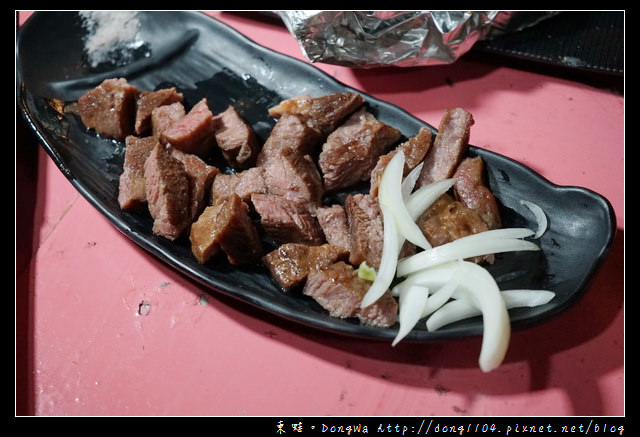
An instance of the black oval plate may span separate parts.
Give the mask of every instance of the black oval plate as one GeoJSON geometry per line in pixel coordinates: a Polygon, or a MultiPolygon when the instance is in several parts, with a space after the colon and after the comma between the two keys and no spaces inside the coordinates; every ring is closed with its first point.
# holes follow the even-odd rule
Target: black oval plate
{"type": "MultiPolygon", "coordinates": [[[[353,90],[311,65],[260,46],[219,21],[198,12],[140,12],[141,32],[145,44],[134,52],[126,65],[106,64],[90,68],[85,59],[83,38],[86,33],[76,12],[37,12],[19,30],[17,41],[17,82],[18,102],[23,115],[52,159],[79,192],[129,238],[168,264],[214,291],[229,295],[287,319],[330,332],[371,339],[392,340],[398,330],[364,326],[355,321],[332,318],[309,298],[279,290],[264,268],[233,268],[223,260],[200,265],[192,255],[187,241],[172,242],[152,234],[150,216],[122,211],[117,202],[118,182],[123,160],[123,144],[102,138],[85,129],[77,117],[60,111],[61,104],[72,102],[107,77],[125,77],[141,90],[152,90],[173,84],[183,93],[188,106],[206,96],[214,114],[233,104],[254,128],[261,140],[266,139],[274,123],[266,109],[286,98],[302,94],[318,95],[353,90]]],[[[544,306],[511,310],[513,326],[520,327],[540,322],[566,309],[580,296],[607,253],[615,232],[615,215],[607,199],[587,189],[556,186],[521,164],[503,156],[472,146],[469,153],[485,158],[489,184],[501,204],[505,226],[537,226],[532,213],[519,202],[524,198],[541,206],[549,218],[549,228],[539,241],[543,251],[502,254],[490,269],[502,288],[532,288],[553,290],[557,296],[544,306]]],[[[420,126],[429,126],[398,107],[363,94],[374,114],[382,121],[399,129],[408,137],[416,133],[420,126]]],[[[435,332],[429,332],[420,323],[404,341],[420,341],[482,335],[482,321],[476,318],[447,326],[435,332]]]]}

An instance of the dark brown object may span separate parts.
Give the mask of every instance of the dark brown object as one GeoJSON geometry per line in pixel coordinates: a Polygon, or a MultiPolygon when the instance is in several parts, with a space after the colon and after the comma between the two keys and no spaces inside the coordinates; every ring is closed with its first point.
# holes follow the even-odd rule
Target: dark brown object
{"type": "Polygon", "coordinates": [[[210,155],[215,145],[213,126],[213,114],[208,106],[207,99],[203,98],[190,109],[185,116],[173,123],[160,134],[160,138],[163,143],[168,144],[175,148],[187,153],[191,153],[205,159],[210,155]]]}
{"type": "Polygon", "coordinates": [[[339,127],[330,134],[322,147],[318,162],[324,181],[325,190],[329,192],[350,187],[360,182],[369,181],[372,171],[381,155],[387,152],[396,141],[401,137],[401,133],[396,129],[381,122],[364,108],[362,108],[351,116],[339,127]]]}
{"type": "Polygon", "coordinates": [[[151,152],[144,165],[144,171],[146,195],[150,213],[153,220],[152,232],[173,241],[181,235],[190,223],[189,177],[182,162],[172,156],[166,146],[158,143],[151,152]]]}
{"type": "Polygon", "coordinates": [[[501,227],[501,217],[499,207],[495,197],[489,188],[485,184],[484,169],[484,160],[480,157],[465,158],[459,165],[454,175],[454,193],[457,199],[462,202],[465,206],[478,212],[481,217],[490,229],[497,229],[501,227]]]}
{"type": "Polygon", "coordinates": [[[404,177],[423,161],[432,144],[433,138],[433,132],[425,127],[421,127],[416,135],[410,138],[396,148],[389,152],[379,158],[375,167],[371,172],[370,185],[370,194],[377,196],[379,183],[386,167],[389,162],[397,152],[402,150],[405,156],[404,177]]]}
{"type": "Polygon", "coordinates": [[[359,277],[352,265],[339,261],[327,267],[310,273],[303,288],[303,294],[311,297],[329,312],[331,316],[341,318],[358,318],[363,324],[380,327],[389,327],[396,323],[397,318],[398,304],[388,290],[377,302],[364,309],[360,308],[362,299],[371,286],[371,282],[359,277]]]}
{"type": "Polygon", "coordinates": [[[102,136],[120,141],[124,140],[126,136],[134,133],[134,122],[136,103],[136,98],[139,90],[122,78],[115,78],[105,80],[99,85],[86,93],[79,98],[77,103],[79,114],[84,125],[89,128],[93,129],[102,136]]]}
{"type": "Polygon", "coordinates": [[[452,177],[458,165],[465,156],[468,150],[469,145],[470,129],[474,122],[472,115],[462,108],[446,109],[440,122],[437,135],[429,152],[424,159],[424,164],[417,185],[418,187],[452,177]]]}
{"type": "Polygon", "coordinates": [[[305,244],[291,243],[287,243],[280,246],[266,255],[262,258],[264,263],[277,283],[286,291],[290,291],[300,288],[310,273],[330,265],[339,260],[345,260],[347,256],[347,252],[345,248],[329,244],[325,244],[317,246],[310,246],[305,244]]]}
{"type": "Polygon", "coordinates": [[[249,209],[246,203],[235,194],[224,198],[218,198],[214,204],[205,208],[191,228],[189,237],[193,254],[200,263],[204,263],[216,255],[222,249],[231,265],[243,265],[258,260],[262,254],[261,242],[257,231],[249,215],[249,209]]]}
{"type": "Polygon", "coordinates": [[[240,115],[233,106],[229,106],[226,110],[213,117],[213,126],[216,142],[228,164],[235,169],[245,169],[255,165],[256,160],[259,149],[258,141],[255,133],[253,129],[240,115]]]}
{"type": "Polygon", "coordinates": [[[283,114],[277,121],[258,155],[256,165],[260,166],[264,165],[272,158],[278,159],[283,151],[292,150],[296,153],[302,155],[313,154],[315,150],[319,145],[322,140],[320,133],[316,130],[310,127],[295,115],[287,114],[283,114]]]}
{"type": "Polygon", "coordinates": [[[224,173],[218,173],[213,182],[211,190],[211,198],[212,204],[218,197],[226,197],[235,194],[245,201],[250,202],[251,195],[256,193],[267,194],[267,188],[265,184],[263,173],[264,169],[260,167],[253,167],[237,173],[226,174],[224,173]]]}
{"type": "Polygon", "coordinates": [[[159,144],[157,138],[151,137],[140,138],[129,134],[125,139],[125,148],[123,166],[123,171],[119,178],[119,184],[118,201],[121,208],[127,210],[140,210],[146,207],[147,203],[146,192],[146,186],[144,172],[144,166],[146,161],[154,147],[159,144]]]}
{"type": "Polygon", "coordinates": [[[189,180],[189,215],[191,221],[195,220],[202,211],[209,200],[209,193],[212,183],[218,172],[217,168],[207,164],[200,158],[196,155],[185,153],[177,149],[171,149],[172,156],[180,160],[183,164],[189,180]]]}
{"type": "Polygon", "coordinates": [[[283,197],[300,205],[312,213],[320,206],[324,192],[322,177],[313,159],[308,155],[302,155],[290,149],[284,149],[278,159],[270,159],[263,166],[265,184],[269,193],[283,197]]]}
{"type": "Polygon", "coordinates": [[[268,235],[278,244],[282,244],[290,242],[314,245],[319,245],[325,242],[323,233],[317,221],[308,210],[301,206],[297,203],[276,195],[268,194],[256,194],[251,195],[251,201],[256,211],[260,217],[260,222],[264,231],[268,235]]]}
{"type": "Polygon", "coordinates": [[[163,131],[170,127],[175,122],[181,119],[187,114],[184,105],[180,102],[176,102],[168,105],[163,105],[153,109],[151,115],[151,122],[152,135],[159,138],[163,131]]]}
{"type": "Polygon", "coordinates": [[[318,221],[322,229],[328,243],[346,248],[348,250],[350,246],[350,242],[347,217],[344,209],[342,205],[337,204],[329,206],[325,206],[317,208],[315,213],[318,221]]]}
{"type": "Polygon", "coordinates": [[[160,89],[156,91],[144,91],[140,92],[136,100],[136,112],[134,126],[135,134],[142,135],[149,133],[151,128],[151,117],[153,109],[158,107],[183,101],[183,95],[176,91],[175,87],[160,89]]]}
{"type": "Polygon", "coordinates": [[[318,131],[325,137],[338,127],[346,118],[362,106],[365,102],[363,96],[358,93],[352,92],[347,92],[343,93],[335,93],[314,98],[308,95],[304,95],[285,100],[268,110],[270,116],[280,117],[286,114],[291,114],[296,115],[310,127],[318,131]]]}
{"type": "MultiPolygon", "coordinates": [[[[435,247],[445,244],[466,236],[489,230],[487,225],[477,211],[469,208],[449,195],[445,193],[438,198],[418,219],[417,222],[431,245],[435,247]]],[[[495,256],[489,255],[485,257],[475,257],[471,261],[478,262],[485,260],[492,263],[495,256]]]]}

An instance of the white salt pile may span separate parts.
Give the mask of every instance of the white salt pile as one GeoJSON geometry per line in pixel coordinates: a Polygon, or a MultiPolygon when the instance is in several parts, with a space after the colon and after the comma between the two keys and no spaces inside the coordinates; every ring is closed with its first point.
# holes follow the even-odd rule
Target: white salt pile
{"type": "Polygon", "coordinates": [[[83,27],[87,32],[84,42],[89,64],[94,67],[103,62],[123,63],[129,61],[133,50],[144,43],[138,38],[140,23],[136,11],[82,11],[78,13],[82,20],[83,27]]]}

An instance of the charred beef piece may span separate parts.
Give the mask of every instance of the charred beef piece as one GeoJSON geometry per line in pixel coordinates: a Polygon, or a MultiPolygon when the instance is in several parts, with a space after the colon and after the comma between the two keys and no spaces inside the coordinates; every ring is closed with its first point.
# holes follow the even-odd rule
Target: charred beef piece
{"type": "Polygon", "coordinates": [[[452,177],[458,165],[466,154],[468,150],[470,133],[470,129],[474,122],[472,115],[462,108],[446,109],[440,122],[437,135],[430,150],[426,155],[421,173],[417,183],[418,187],[452,177]]]}
{"type": "Polygon", "coordinates": [[[331,317],[348,318],[357,317],[363,324],[380,327],[389,327],[395,324],[397,317],[398,306],[397,302],[388,291],[375,303],[364,309],[360,308],[362,299],[371,285],[370,281],[360,278],[352,265],[339,261],[327,267],[310,272],[303,288],[303,294],[311,297],[330,313],[331,317]]]}
{"type": "Polygon", "coordinates": [[[174,103],[160,106],[153,109],[151,113],[151,122],[152,135],[159,138],[163,131],[165,130],[178,120],[182,119],[187,114],[184,105],[180,102],[176,102],[174,103]]]}
{"type": "Polygon", "coordinates": [[[349,248],[350,254],[349,259],[350,263],[357,266],[365,261],[370,267],[379,268],[383,246],[383,221],[380,208],[376,197],[366,194],[357,193],[346,197],[344,206],[347,218],[349,235],[349,248]]]}
{"type": "Polygon", "coordinates": [[[157,138],[151,137],[146,137],[140,138],[133,135],[130,135],[125,138],[125,147],[123,167],[123,171],[120,176],[119,181],[118,201],[121,208],[127,210],[134,210],[138,211],[145,208],[147,204],[145,179],[144,172],[144,166],[146,161],[154,147],[159,144],[157,138]]]}
{"type": "Polygon", "coordinates": [[[221,151],[223,156],[229,165],[236,169],[245,169],[251,167],[255,164],[259,148],[257,137],[253,129],[240,115],[233,106],[229,106],[226,110],[213,117],[214,133],[217,144],[221,151]]]}
{"type": "Polygon", "coordinates": [[[370,185],[370,194],[377,196],[379,183],[385,168],[394,155],[400,150],[404,151],[405,159],[404,175],[406,175],[423,161],[432,144],[433,134],[429,129],[421,126],[418,133],[391,151],[380,157],[375,167],[371,172],[370,185]]]}
{"type": "Polygon", "coordinates": [[[102,136],[120,141],[124,140],[126,136],[134,133],[134,120],[136,108],[136,98],[139,90],[122,78],[105,79],[101,84],[81,96],[77,101],[78,113],[84,125],[89,128],[93,129],[102,136]]]}
{"type": "Polygon", "coordinates": [[[454,193],[457,199],[462,202],[465,206],[478,212],[490,229],[497,229],[501,227],[501,219],[499,207],[496,199],[490,189],[485,185],[484,176],[484,160],[480,157],[469,158],[464,159],[458,166],[454,175],[454,193]]]}
{"type": "MultiPolygon", "coordinates": [[[[369,267],[379,268],[382,255],[384,222],[377,198],[369,194],[357,193],[346,197],[344,206],[348,224],[349,260],[352,265],[359,265],[365,261],[369,267]]],[[[415,253],[416,246],[409,242],[405,242],[400,251],[400,256],[404,257],[415,253]]]]}
{"type": "Polygon", "coordinates": [[[289,200],[281,196],[270,194],[260,194],[256,193],[251,196],[251,201],[257,213],[260,217],[260,222],[262,227],[266,234],[272,238],[278,245],[291,242],[313,245],[319,245],[325,242],[323,233],[316,219],[308,210],[297,203],[289,200]]]}
{"type": "MultiPolygon", "coordinates": [[[[432,246],[436,247],[463,237],[481,232],[487,231],[489,228],[478,212],[465,206],[464,204],[456,200],[446,192],[438,198],[416,221],[432,246]]],[[[475,257],[470,261],[479,262],[484,260],[492,263],[494,259],[494,255],[490,255],[483,257],[475,257]]]]}
{"type": "Polygon", "coordinates": [[[144,171],[146,195],[150,214],[153,219],[152,232],[173,241],[180,236],[190,224],[190,194],[189,177],[182,162],[172,156],[166,146],[158,143],[152,150],[144,165],[144,171]]]}
{"type": "Polygon", "coordinates": [[[325,137],[338,127],[346,118],[362,106],[365,102],[363,96],[358,93],[352,92],[346,92],[344,93],[336,93],[314,98],[308,95],[304,95],[285,100],[268,110],[269,114],[274,117],[280,117],[286,114],[291,114],[296,115],[312,128],[318,131],[325,137]]]}
{"type": "Polygon", "coordinates": [[[207,98],[203,98],[190,109],[185,116],[173,123],[160,134],[160,138],[163,143],[168,144],[175,148],[187,153],[191,153],[205,159],[210,155],[215,145],[213,126],[213,114],[208,106],[207,98]]]}
{"type": "Polygon", "coordinates": [[[312,213],[320,206],[324,192],[322,178],[314,161],[309,155],[303,155],[290,149],[284,149],[278,159],[270,159],[263,166],[265,184],[269,193],[280,196],[297,203],[312,213]]]}
{"type": "Polygon", "coordinates": [[[370,179],[372,171],[381,155],[387,152],[396,141],[401,137],[401,133],[396,129],[381,122],[364,108],[362,108],[352,115],[340,126],[329,135],[319,156],[319,166],[323,175],[325,190],[328,192],[350,187],[356,184],[370,179]]]}
{"type": "Polygon", "coordinates": [[[265,184],[263,173],[264,169],[260,167],[253,167],[240,172],[228,174],[224,173],[218,173],[213,182],[211,190],[211,198],[212,204],[218,197],[226,197],[232,194],[236,194],[243,200],[247,202],[251,202],[251,195],[256,193],[267,194],[267,188],[265,184]]]}
{"type": "Polygon", "coordinates": [[[158,107],[183,101],[183,95],[176,91],[175,87],[156,90],[158,91],[144,91],[140,92],[136,100],[136,112],[134,126],[135,134],[142,135],[149,133],[151,128],[151,117],[153,109],[158,107]]]}
{"type": "Polygon", "coordinates": [[[350,246],[350,242],[348,224],[346,213],[342,205],[336,204],[329,206],[324,206],[317,208],[315,213],[318,221],[328,243],[346,248],[348,250],[350,246]]]}
{"type": "Polygon", "coordinates": [[[262,255],[261,241],[257,230],[249,214],[249,206],[236,195],[217,199],[213,205],[206,207],[197,220],[192,224],[189,237],[193,254],[200,263],[205,263],[222,250],[226,256],[229,263],[233,265],[242,265],[259,260],[262,255]]]}
{"type": "Polygon", "coordinates": [[[291,291],[295,289],[299,289],[306,279],[310,272],[315,271],[328,266],[340,260],[346,260],[347,252],[345,248],[329,244],[325,244],[317,246],[310,246],[306,244],[294,243],[285,243],[269,253],[262,258],[263,262],[270,272],[272,276],[284,291],[291,291]]]}
{"type": "Polygon", "coordinates": [[[301,155],[313,154],[314,150],[318,147],[322,140],[320,133],[306,124],[296,115],[285,114],[277,120],[269,136],[263,145],[261,150],[258,155],[256,165],[261,166],[265,165],[271,158],[279,159],[282,152],[286,150],[292,150],[301,155]]]}
{"type": "Polygon", "coordinates": [[[185,153],[177,149],[172,148],[171,151],[172,156],[180,160],[183,164],[189,180],[189,196],[190,206],[189,211],[190,221],[194,221],[202,211],[209,200],[209,191],[213,181],[218,172],[217,168],[207,164],[200,158],[196,155],[185,153]]]}

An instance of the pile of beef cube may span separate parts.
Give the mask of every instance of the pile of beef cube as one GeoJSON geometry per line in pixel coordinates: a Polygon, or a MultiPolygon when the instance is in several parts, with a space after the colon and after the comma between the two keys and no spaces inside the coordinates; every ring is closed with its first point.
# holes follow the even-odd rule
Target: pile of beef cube
{"type": "MultiPolygon", "coordinates": [[[[170,240],[188,238],[194,257],[201,263],[224,261],[236,266],[262,262],[284,292],[308,295],[335,317],[356,318],[366,325],[386,327],[396,324],[397,302],[389,292],[370,307],[361,309],[359,305],[371,282],[358,276],[357,268],[363,263],[378,269],[382,252],[383,224],[377,197],[379,180],[386,165],[399,149],[405,153],[405,175],[422,162],[423,166],[416,187],[447,178],[455,177],[454,192],[445,194],[417,220],[431,245],[437,246],[470,234],[500,227],[498,204],[483,180],[484,164],[480,158],[467,157],[469,131],[474,119],[464,108],[445,110],[437,134],[423,127],[411,139],[374,117],[362,95],[353,91],[316,97],[306,95],[284,100],[267,110],[275,123],[270,135],[261,145],[253,129],[232,105],[219,114],[212,113],[206,97],[187,108],[182,94],[172,87],[151,91],[139,90],[121,77],[106,80],[82,96],[77,103],[78,113],[85,126],[102,136],[125,143],[123,171],[120,178],[118,200],[122,209],[151,214],[154,233],[170,240]],[[217,152],[232,171],[223,171],[210,160],[217,152]],[[351,188],[368,182],[368,193],[351,188]],[[274,245],[267,250],[263,242],[266,235],[274,245]],[[336,193],[346,193],[339,204],[336,200],[336,193]]],[[[406,242],[401,252],[407,256],[417,249],[406,242]]],[[[475,260],[492,262],[491,256],[475,260]]]]}

